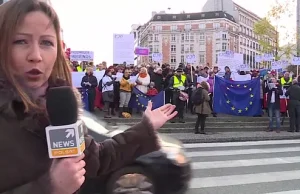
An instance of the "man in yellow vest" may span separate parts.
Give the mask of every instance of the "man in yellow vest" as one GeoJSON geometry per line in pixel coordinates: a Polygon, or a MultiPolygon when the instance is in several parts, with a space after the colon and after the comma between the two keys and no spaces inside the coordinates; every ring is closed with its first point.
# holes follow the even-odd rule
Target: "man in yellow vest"
{"type": "Polygon", "coordinates": [[[283,88],[283,89],[287,90],[292,84],[292,78],[290,76],[289,72],[285,72],[284,76],[280,79],[280,82],[283,88]]]}
{"type": "MultiPolygon", "coordinates": [[[[171,88],[173,89],[173,93],[172,104],[176,106],[176,110],[178,111],[179,122],[181,123],[185,123],[184,118],[184,110],[186,102],[179,99],[180,93],[179,88],[183,87],[186,88],[188,87],[188,84],[186,75],[183,75],[183,69],[179,68],[176,71],[175,75],[172,77],[171,78],[169,84],[169,88],[171,88]]],[[[173,123],[176,121],[174,120],[170,121],[173,123]]]]}

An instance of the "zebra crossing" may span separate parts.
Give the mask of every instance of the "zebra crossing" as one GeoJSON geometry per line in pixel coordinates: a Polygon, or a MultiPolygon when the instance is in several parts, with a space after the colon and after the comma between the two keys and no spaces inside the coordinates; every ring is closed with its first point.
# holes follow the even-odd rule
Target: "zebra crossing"
{"type": "Polygon", "coordinates": [[[275,141],[241,142],[219,143],[206,143],[184,144],[187,156],[192,162],[193,177],[190,184],[190,189],[186,194],[300,194],[300,140],[277,140],[275,141]]]}

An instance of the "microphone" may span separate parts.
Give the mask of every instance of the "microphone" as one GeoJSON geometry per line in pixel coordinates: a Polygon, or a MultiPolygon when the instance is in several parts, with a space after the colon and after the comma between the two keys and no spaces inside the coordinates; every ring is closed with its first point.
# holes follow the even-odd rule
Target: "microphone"
{"type": "Polygon", "coordinates": [[[46,127],[46,135],[48,148],[49,158],[56,158],[73,157],[81,155],[85,149],[84,132],[83,125],[82,121],[77,119],[78,115],[78,107],[77,100],[72,88],[64,86],[62,87],[50,88],[46,95],[46,106],[48,115],[50,122],[50,126],[46,127]]]}

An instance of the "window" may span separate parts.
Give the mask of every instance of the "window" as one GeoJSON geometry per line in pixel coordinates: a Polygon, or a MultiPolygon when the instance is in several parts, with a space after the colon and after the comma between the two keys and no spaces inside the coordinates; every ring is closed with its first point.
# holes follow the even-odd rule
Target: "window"
{"type": "Polygon", "coordinates": [[[201,17],[205,17],[205,14],[201,14],[201,17]]]}
{"type": "Polygon", "coordinates": [[[161,19],[161,16],[157,16],[157,19],[161,19]]]}
{"type": "Polygon", "coordinates": [[[173,19],[176,19],[176,16],[173,16],[173,19]]]}
{"type": "Polygon", "coordinates": [[[227,40],[227,34],[222,34],[222,38],[223,40],[227,40]]]}
{"type": "Polygon", "coordinates": [[[184,41],[185,35],[183,34],[181,34],[181,40],[184,41]]]}
{"type": "Polygon", "coordinates": [[[157,26],[155,27],[156,31],[162,31],[162,26],[158,25],[160,26],[157,26]]]}
{"type": "Polygon", "coordinates": [[[159,35],[158,34],[154,34],[154,41],[159,41],[158,38],[159,40],[159,35]]]}
{"type": "Polygon", "coordinates": [[[189,33],[185,34],[185,40],[188,41],[189,41],[189,33]]]}
{"type": "Polygon", "coordinates": [[[219,51],[221,50],[221,44],[220,43],[216,43],[215,46],[216,46],[216,50],[219,51]]]}
{"type": "Polygon", "coordinates": [[[172,42],[176,42],[176,35],[175,34],[171,34],[171,40],[172,42]]]}
{"type": "Polygon", "coordinates": [[[149,52],[152,53],[153,51],[153,46],[151,45],[149,45],[149,52]]]}
{"type": "Polygon", "coordinates": [[[181,53],[184,53],[184,45],[181,45],[181,53]]]}
{"type": "Polygon", "coordinates": [[[227,49],[227,43],[222,43],[222,51],[226,51],[227,49]]]}
{"type": "Polygon", "coordinates": [[[171,52],[176,52],[176,45],[171,45],[171,52]]]}
{"type": "Polygon", "coordinates": [[[194,39],[194,34],[190,33],[190,40],[193,41],[194,39]]]}
{"type": "Polygon", "coordinates": [[[185,56],[183,55],[181,55],[181,63],[185,63],[185,56]]]}
{"type": "Polygon", "coordinates": [[[190,44],[190,52],[194,52],[194,45],[192,44],[190,44]]]}
{"type": "Polygon", "coordinates": [[[176,55],[172,55],[171,58],[170,62],[172,63],[176,63],[176,55]]]}
{"type": "Polygon", "coordinates": [[[185,24],[185,30],[191,30],[191,24],[185,24]]]}
{"type": "Polygon", "coordinates": [[[206,27],[206,25],[204,24],[199,24],[199,29],[205,29],[206,27]]]}
{"type": "Polygon", "coordinates": [[[205,61],[205,56],[202,54],[200,54],[199,57],[199,61],[200,63],[204,63],[205,61]]]}
{"type": "Polygon", "coordinates": [[[153,35],[151,33],[148,37],[148,41],[153,41],[153,35]]]}
{"type": "Polygon", "coordinates": [[[154,45],[153,52],[155,53],[159,53],[159,45],[154,45]]]}
{"type": "Polygon", "coordinates": [[[222,33],[218,32],[215,34],[216,36],[215,35],[216,39],[221,39],[221,34],[222,33]]]}
{"type": "Polygon", "coordinates": [[[199,51],[204,52],[205,52],[205,44],[203,44],[199,46],[199,51]]]}
{"type": "Polygon", "coordinates": [[[199,36],[199,40],[205,40],[205,34],[204,33],[200,33],[199,36]]]}
{"type": "Polygon", "coordinates": [[[215,13],[215,16],[219,16],[219,13],[215,13]]]}
{"type": "Polygon", "coordinates": [[[150,57],[148,58],[150,63],[154,62],[152,60],[152,56],[148,56],[150,57]]]}
{"type": "Polygon", "coordinates": [[[213,26],[215,28],[220,28],[220,23],[214,23],[213,26]]]}
{"type": "Polygon", "coordinates": [[[171,27],[171,31],[176,31],[177,30],[177,26],[176,25],[172,25],[171,27]]]}
{"type": "Polygon", "coordinates": [[[185,47],[185,51],[187,52],[191,51],[189,50],[190,48],[189,44],[186,44],[185,47]]]}
{"type": "Polygon", "coordinates": [[[187,19],[190,19],[190,15],[187,15],[187,19]]]}

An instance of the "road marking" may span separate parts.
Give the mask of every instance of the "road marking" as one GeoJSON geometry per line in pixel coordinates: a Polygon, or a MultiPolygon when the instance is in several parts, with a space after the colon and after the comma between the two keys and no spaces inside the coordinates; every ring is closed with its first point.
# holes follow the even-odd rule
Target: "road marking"
{"type": "Polygon", "coordinates": [[[292,190],[288,191],[277,192],[271,193],[265,193],[268,194],[299,194],[300,192],[300,190],[292,190]]]}
{"type": "Polygon", "coordinates": [[[300,182],[300,170],[296,171],[290,171],[274,172],[266,173],[250,174],[238,175],[224,176],[216,177],[196,178],[192,179],[191,183],[190,184],[190,188],[195,189],[197,189],[211,187],[231,186],[238,185],[250,184],[261,183],[267,183],[281,181],[294,180],[298,180],[298,178],[300,182]]]}
{"type": "Polygon", "coordinates": [[[255,166],[270,165],[283,164],[300,163],[300,157],[284,157],[280,158],[273,158],[259,159],[239,160],[219,161],[199,162],[193,162],[192,165],[192,169],[196,170],[203,169],[207,169],[224,168],[243,167],[251,166],[255,166]]]}
{"type": "Polygon", "coordinates": [[[202,143],[184,144],[185,149],[186,148],[194,148],[219,147],[228,147],[241,146],[245,146],[262,145],[274,145],[291,144],[299,144],[300,142],[300,140],[276,140],[272,141],[259,141],[241,142],[237,142],[219,143],[202,143]]]}
{"type": "Polygon", "coordinates": [[[292,147],[288,148],[275,148],[257,149],[248,149],[244,150],[244,149],[237,150],[233,150],[215,151],[202,151],[188,152],[186,153],[187,157],[201,157],[208,156],[224,156],[241,155],[258,154],[267,153],[271,153],[290,152],[295,152],[300,151],[300,147],[292,147]]]}

